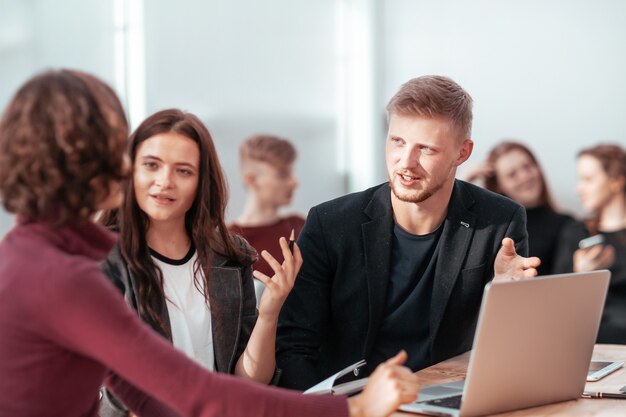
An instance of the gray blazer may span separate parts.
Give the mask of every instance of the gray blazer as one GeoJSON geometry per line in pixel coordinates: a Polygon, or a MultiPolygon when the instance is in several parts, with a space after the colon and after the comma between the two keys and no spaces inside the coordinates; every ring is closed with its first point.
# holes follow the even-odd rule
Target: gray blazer
{"type": "MultiPolygon", "coordinates": [[[[217,313],[211,308],[211,319],[215,365],[215,371],[232,374],[239,358],[245,349],[257,319],[257,312],[251,264],[242,264],[215,253],[213,253],[208,290],[211,300],[215,300],[220,304],[217,313]]],[[[137,310],[137,292],[138,284],[134,275],[130,271],[117,244],[102,265],[102,270],[107,277],[123,294],[129,306],[137,310]]],[[[126,416],[125,408],[109,393],[103,390],[100,411],[101,417],[126,416]]],[[[164,302],[160,318],[169,331],[170,322],[166,304],[164,302]]],[[[140,317],[157,332],[171,341],[155,322],[144,316],[140,317]]],[[[238,238],[238,243],[243,246],[249,246],[245,240],[238,238]]],[[[272,383],[276,383],[278,372],[276,372],[272,383]]]]}

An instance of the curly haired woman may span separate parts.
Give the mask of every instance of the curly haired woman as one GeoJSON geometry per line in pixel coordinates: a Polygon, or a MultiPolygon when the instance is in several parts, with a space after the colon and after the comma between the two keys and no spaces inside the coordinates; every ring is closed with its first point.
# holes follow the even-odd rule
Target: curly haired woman
{"type": "MultiPolygon", "coordinates": [[[[0,194],[4,208],[18,216],[18,223],[0,242],[0,416],[61,416],[66,417],[97,416],[99,388],[110,370],[116,374],[107,379],[106,385],[138,415],[160,416],[159,400],[183,416],[383,416],[391,414],[400,403],[414,400],[418,389],[415,376],[400,365],[407,355],[402,352],[382,366],[361,395],[347,399],[342,397],[308,397],[209,372],[175,349],[140,320],[101,272],[99,262],[105,258],[115,243],[115,236],[90,220],[96,211],[116,208],[122,201],[120,182],[127,174],[128,168],[123,158],[127,133],[127,124],[121,104],[111,88],[96,78],[81,72],[62,70],[47,72],[33,78],[20,88],[8,106],[0,122],[0,194]],[[142,396],[134,387],[146,393],[142,396]]],[[[293,255],[286,253],[286,263],[294,269],[299,252],[296,248],[293,255]]]]}
{"type": "Polygon", "coordinates": [[[583,207],[588,211],[588,218],[584,221],[575,223],[567,227],[560,242],[557,258],[557,267],[560,272],[580,272],[608,268],[611,272],[611,279],[597,341],[601,343],[609,343],[626,344],[626,151],[622,146],[611,144],[601,144],[579,151],[577,161],[577,169],[578,175],[577,188],[583,207]],[[604,243],[585,248],[579,248],[580,239],[595,235],[601,235],[604,243]]]}

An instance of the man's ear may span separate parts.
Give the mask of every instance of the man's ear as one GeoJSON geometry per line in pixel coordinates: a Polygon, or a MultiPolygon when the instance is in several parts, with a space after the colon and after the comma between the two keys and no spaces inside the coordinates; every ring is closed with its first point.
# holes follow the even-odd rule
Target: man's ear
{"type": "Polygon", "coordinates": [[[611,191],[615,193],[619,193],[626,188],[625,185],[626,181],[626,177],[622,176],[621,176],[617,178],[612,178],[611,185],[611,191]]]}
{"type": "Polygon", "coordinates": [[[243,178],[244,186],[247,188],[253,188],[256,182],[256,173],[251,170],[248,170],[243,173],[243,178]]]}
{"type": "Polygon", "coordinates": [[[465,139],[467,140],[464,140],[459,149],[459,155],[455,165],[458,166],[465,162],[471,156],[473,149],[474,142],[470,139],[465,139]]]}

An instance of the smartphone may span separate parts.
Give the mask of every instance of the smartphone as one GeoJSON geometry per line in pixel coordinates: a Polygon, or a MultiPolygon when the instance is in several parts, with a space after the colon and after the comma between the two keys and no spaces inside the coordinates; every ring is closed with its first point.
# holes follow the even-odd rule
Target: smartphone
{"type": "Polygon", "coordinates": [[[591,247],[594,246],[602,244],[606,241],[604,235],[598,234],[593,236],[580,240],[578,245],[580,249],[586,249],[591,247]]]}
{"type": "Polygon", "coordinates": [[[587,381],[596,381],[602,378],[615,371],[623,366],[624,362],[618,361],[598,361],[592,360],[588,370],[587,381]]]}

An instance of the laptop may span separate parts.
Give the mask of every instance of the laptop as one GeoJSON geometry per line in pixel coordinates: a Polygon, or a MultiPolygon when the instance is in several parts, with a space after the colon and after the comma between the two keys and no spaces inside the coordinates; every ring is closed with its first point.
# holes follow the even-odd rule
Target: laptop
{"type": "Polygon", "coordinates": [[[583,391],[604,305],[610,277],[610,271],[603,270],[590,272],[554,275],[527,280],[489,283],[485,288],[465,381],[424,387],[417,401],[400,407],[404,411],[443,416],[470,417],[503,412],[580,398],[583,391]]]}

